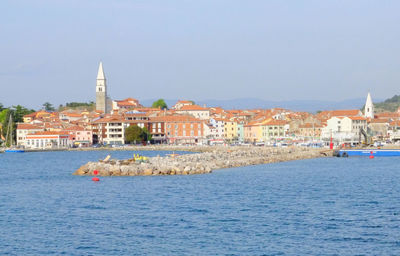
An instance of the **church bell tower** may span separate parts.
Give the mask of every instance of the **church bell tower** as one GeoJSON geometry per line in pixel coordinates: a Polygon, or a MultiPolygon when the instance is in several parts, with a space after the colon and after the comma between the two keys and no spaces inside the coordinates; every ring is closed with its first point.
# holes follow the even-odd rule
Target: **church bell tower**
{"type": "Polygon", "coordinates": [[[100,62],[98,70],[97,78],[96,83],[96,110],[102,111],[104,114],[108,113],[107,105],[107,92],[106,79],[104,74],[102,62],[100,62]]]}
{"type": "Polygon", "coordinates": [[[374,119],[374,107],[370,93],[368,93],[366,102],[364,111],[364,115],[367,119],[368,118],[374,119]]]}

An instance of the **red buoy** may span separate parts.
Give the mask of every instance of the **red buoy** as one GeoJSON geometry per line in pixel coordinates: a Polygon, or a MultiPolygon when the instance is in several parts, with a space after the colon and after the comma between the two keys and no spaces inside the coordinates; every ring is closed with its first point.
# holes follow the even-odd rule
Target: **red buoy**
{"type": "Polygon", "coordinates": [[[98,182],[96,181],[100,181],[98,177],[94,177],[93,176],[92,181],[98,182]]]}
{"type": "Polygon", "coordinates": [[[374,157],[372,154],[368,157],[371,159],[375,158],[374,157]]]}
{"type": "Polygon", "coordinates": [[[94,175],[98,175],[98,170],[94,170],[93,173],[94,175]]]}

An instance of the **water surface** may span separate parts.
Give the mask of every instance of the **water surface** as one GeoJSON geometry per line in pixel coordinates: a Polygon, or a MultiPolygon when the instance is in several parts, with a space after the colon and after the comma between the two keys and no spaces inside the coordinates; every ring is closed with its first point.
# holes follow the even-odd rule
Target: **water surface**
{"type": "MultiPolygon", "coordinates": [[[[85,152],[52,152],[13,154],[0,154],[0,255],[259,255],[400,255],[400,183],[399,158],[324,158],[220,170],[208,175],[136,177],[101,177],[101,182],[95,183],[88,177],[70,175],[82,164],[104,158],[110,152],[100,151],[85,152]]],[[[133,152],[111,151],[114,158],[130,158],[133,152]]],[[[145,155],[153,156],[164,153],[156,152],[140,152],[145,155]]]]}

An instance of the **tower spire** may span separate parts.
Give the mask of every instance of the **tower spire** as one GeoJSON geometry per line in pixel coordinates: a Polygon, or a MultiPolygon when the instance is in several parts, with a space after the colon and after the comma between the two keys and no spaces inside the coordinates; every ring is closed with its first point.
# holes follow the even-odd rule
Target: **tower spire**
{"type": "Polygon", "coordinates": [[[104,113],[108,113],[107,93],[107,89],[105,76],[104,74],[102,62],[100,62],[98,70],[97,78],[96,83],[96,110],[100,110],[104,113]]]}
{"type": "Polygon", "coordinates": [[[97,79],[105,80],[105,76],[104,74],[102,62],[100,61],[98,70],[97,79]]]}
{"type": "Polygon", "coordinates": [[[373,119],[374,117],[374,107],[370,93],[368,92],[367,98],[366,100],[364,112],[364,116],[367,118],[369,118],[373,119]]]}

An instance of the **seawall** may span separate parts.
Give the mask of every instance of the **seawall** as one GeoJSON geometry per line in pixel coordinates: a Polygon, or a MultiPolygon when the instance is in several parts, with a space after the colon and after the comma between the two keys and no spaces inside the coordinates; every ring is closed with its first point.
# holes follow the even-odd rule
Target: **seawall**
{"type": "Polygon", "coordinates": [[[213,170],[236,167],[271,163],[321,157],[333,155],[325,149],[299,148],[301,147],[291,148],[248,147],[203,147],[196,150],[192,147],[192,151],[200,151],[201,153],[178,155],[179,156],[151,157],[145,162],[130,159],[122,160],[112,159],[104,161],[93,162],[89,162],[81,167],[72,174],[77,175],[93,175],[93,170],[98,170],[100,176],[135,176],[158,175],[178,175],[201,174],[211,173],[213,170]]]}

